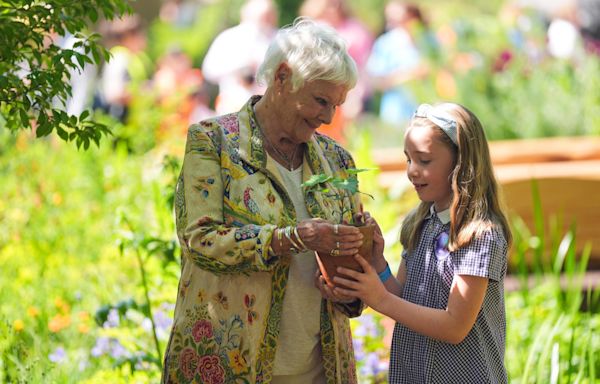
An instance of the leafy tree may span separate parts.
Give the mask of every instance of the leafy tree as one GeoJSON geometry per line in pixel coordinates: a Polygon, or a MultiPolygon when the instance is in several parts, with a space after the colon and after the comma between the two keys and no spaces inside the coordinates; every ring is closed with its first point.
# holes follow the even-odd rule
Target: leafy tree
{"type": "Polygon", "coordinates": [[[91,140],[98,145],[102,135],[111,133],[107,126],[93,120],[88,110],[77,116],[67,114],[61,107],[71,94],[70,72],[82,70],[85,65],[99,64],[110,57],[108,51],[100,43],[100,34],[90,33],[88,28],[101,18],[112,20],[132,11],[127,0],[0,0],[0,125],[14,132],[23,129],[34,129],[37,138],[46,136],[54,132],[64,141],[75,141],[78,147],[88,148],[91,140]],[[73,35],[77,40],[71,49],[62,48],[57,45],[54,36],[64,36],[73,35]]]}

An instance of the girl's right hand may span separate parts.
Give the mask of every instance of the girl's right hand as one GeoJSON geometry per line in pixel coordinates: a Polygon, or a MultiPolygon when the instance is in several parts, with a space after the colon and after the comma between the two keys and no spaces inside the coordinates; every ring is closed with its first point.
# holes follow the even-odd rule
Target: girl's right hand
{"type": "Polygon", "coordinates": [[[359,220],[364,221],[365,225],[372,225],[375,227],[373,239],[373,244],[372,253],[373,257],[372,264],[374,268],[378,271],[385,269],[387,266],[387,262],[384,257],[385,240],[384,240],[381,229],[375,219],[371,216],[369,212],[365,211],[365,212],[357,214],[355,220],[359,220]]]}

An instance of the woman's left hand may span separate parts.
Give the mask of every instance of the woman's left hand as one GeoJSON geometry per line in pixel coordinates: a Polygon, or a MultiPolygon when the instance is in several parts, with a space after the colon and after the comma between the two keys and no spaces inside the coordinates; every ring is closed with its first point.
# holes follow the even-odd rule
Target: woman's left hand
{"type": "Polygon", "coordinates": [[[359,298],[367,305],[375,309],[375,306],[383,301],[388,292],[386,288],[380,280],[378,275],[372,266],[360,255],[355,255],[355,259],[361,266],[364,272],[357,271],[339,266],[337,270],[339,274],[348,276],[350,278],[345,278],[337,275],[333,280],[336,285],[332,293],[337,296],[359,298]],[[339,287],[343,285],[348,288],[339,287]]]}
{"type": "Polygon", "coordinates": [[[348,303],[352,302],[356,300],[354,297],[341,294],[342,293],[335,293],[334,289],[330,288],[325,279],[322,275],[318,269],[315,275],[315,286],[320,290],[322,297],[333,302],[348,303]]]}

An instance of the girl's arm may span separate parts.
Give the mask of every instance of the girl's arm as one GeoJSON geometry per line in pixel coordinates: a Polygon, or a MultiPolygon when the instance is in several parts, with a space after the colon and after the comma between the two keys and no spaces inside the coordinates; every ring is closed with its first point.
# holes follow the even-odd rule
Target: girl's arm
{"type": "Polygon", "coordinates": [[[405,300],[396,295],[397,287],[402,290],[406,274],[404,260],[398,273],[398,279],[389,278],[385,285],[381,283],[375,269],[361,256],[357,255],[356,259],[361,265],[365,272],[363,273],[340,267],[340,271],[354,280],[336,277],[334,281],[350,288],[346,289],[339,287],[335,288],[336,293],[359,298],[375,310],[393,319],[414,331],[434,339],[454,344],[458,344],[467,336],[474,324],[483,302],[487,288],[488,278],[465,275],[455,275],[451,288],[447,309],[435,309],[415,304],[405,300]]]}

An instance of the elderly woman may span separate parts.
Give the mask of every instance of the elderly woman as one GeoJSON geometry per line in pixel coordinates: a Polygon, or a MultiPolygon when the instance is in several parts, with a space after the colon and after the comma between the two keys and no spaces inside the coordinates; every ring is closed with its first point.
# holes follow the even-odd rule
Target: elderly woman
{"type": "Polygon", "coordinates": [[[299,18],[292,26],[280,30],[268,50],[256,78],[267,86],[264,96],[253,96],[239,112],[202,121],[189,129],[184,161],[176,192],[177,233],[182,247],[182,268],[173,327],[165,358],[163,383],[356,383],[356,376],[348,317],[360,315],[363,303],[334,295],[328,287],[318,284],[315,252],[323,254],[355,255],[363,238],[355,227],[335,223],[349,222],[360,209],[359,199],[348,195],[342,200],[331,200],[322,194],[303,190],[301,182],[319,173],[345,176],[354,163],[349,153],[331,139],[316,132],[320,125],[328,123],[357,80],[356,66],[348,54],[344,42],[332,28],[299,18]]]}

